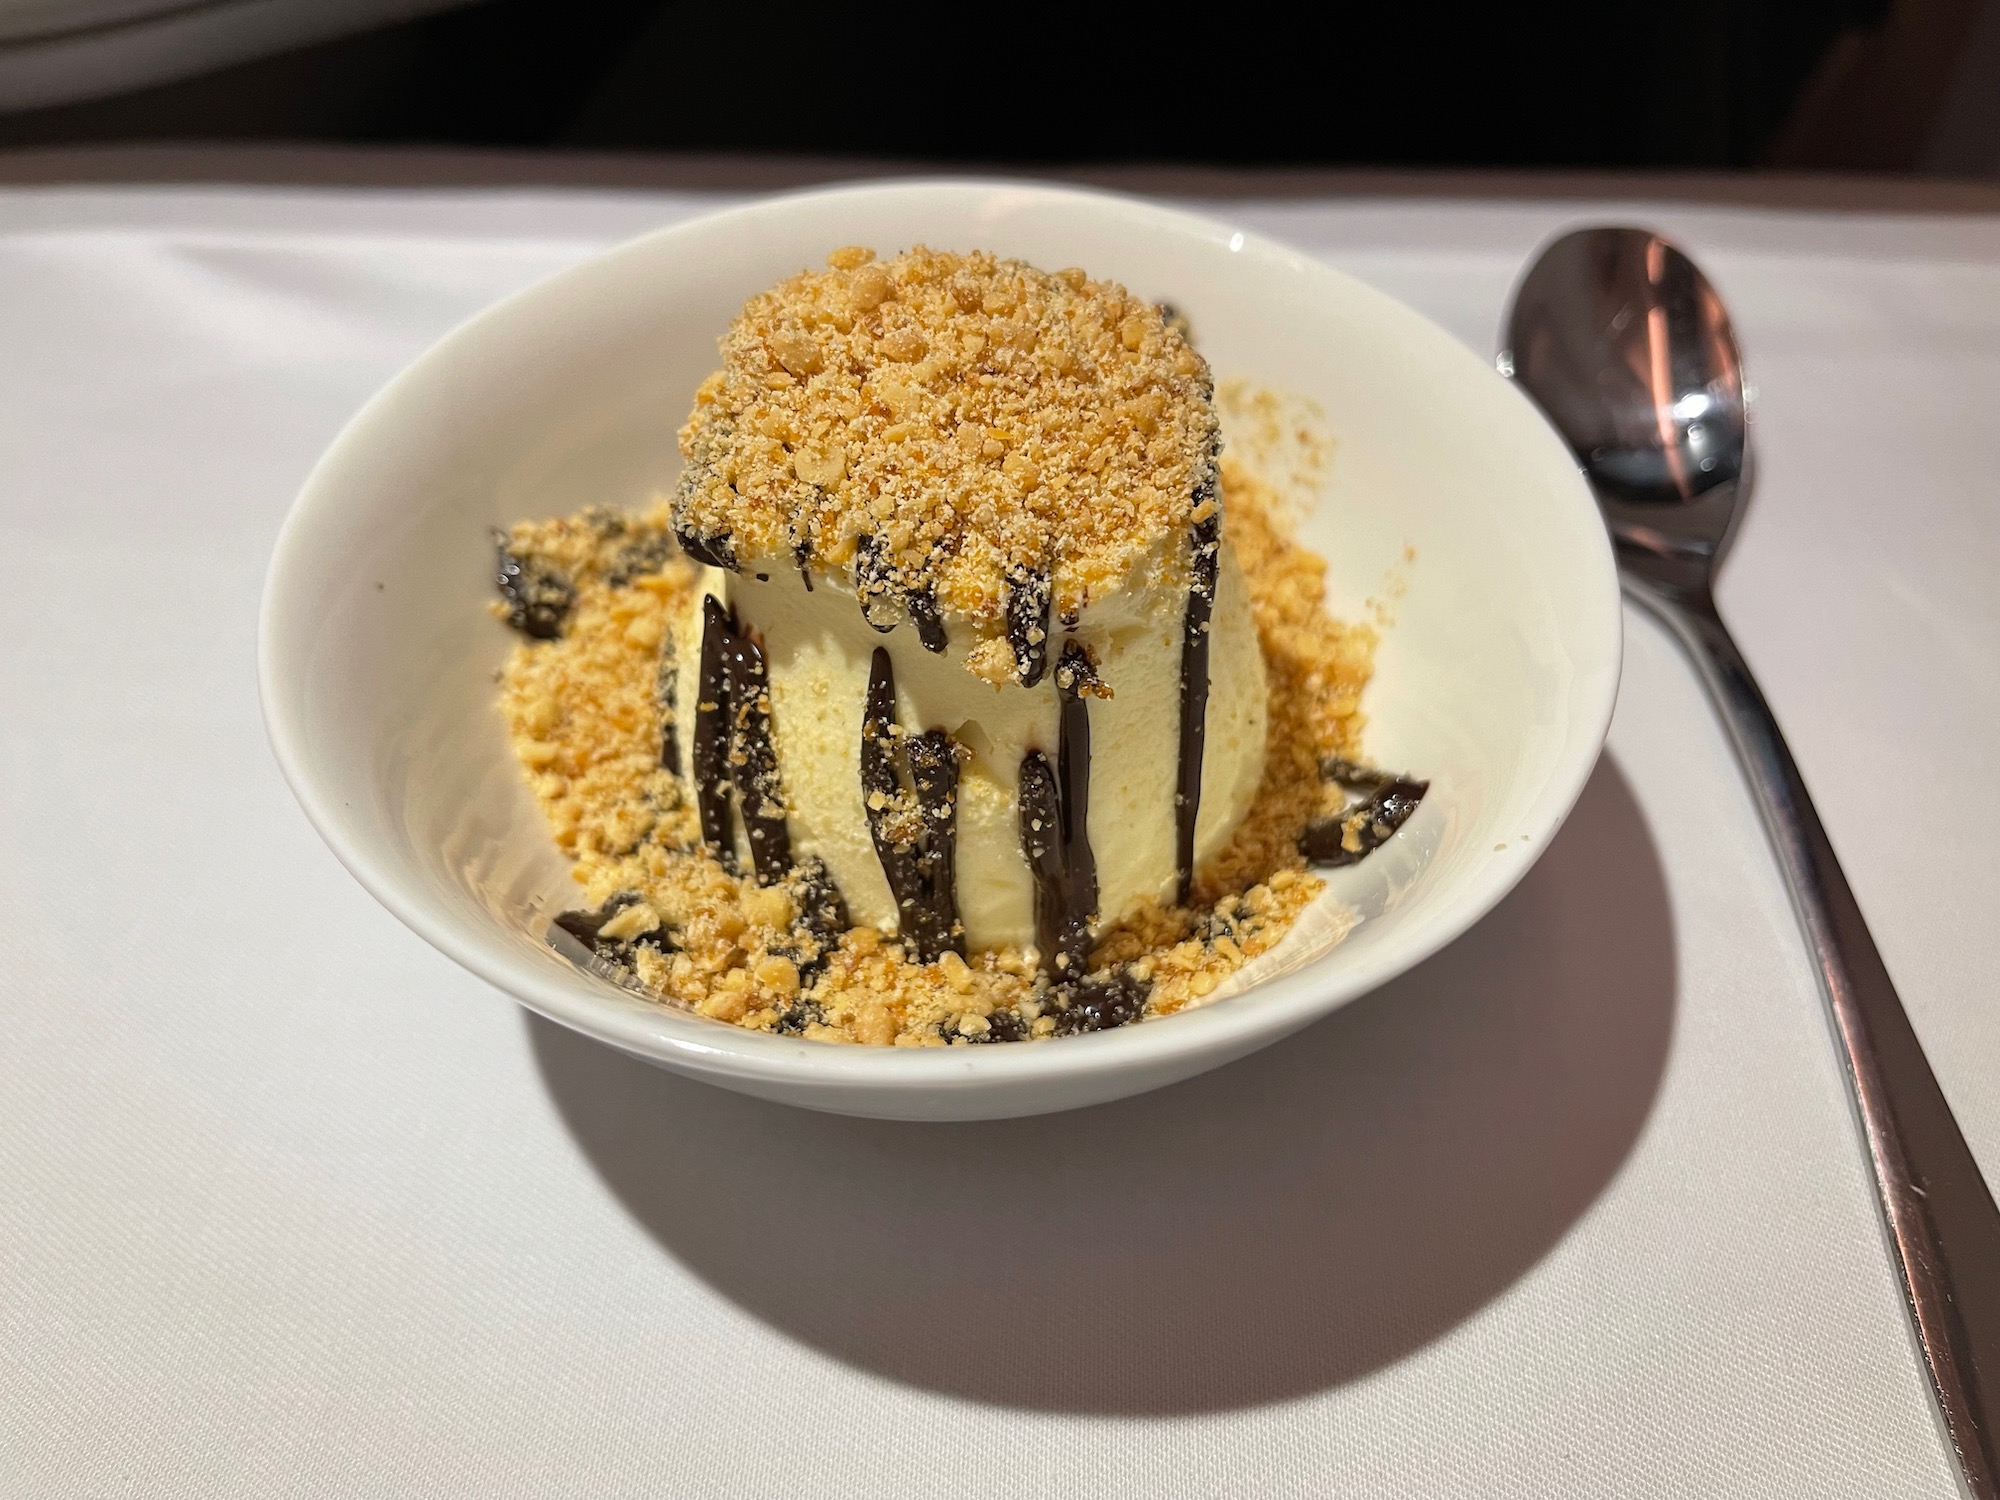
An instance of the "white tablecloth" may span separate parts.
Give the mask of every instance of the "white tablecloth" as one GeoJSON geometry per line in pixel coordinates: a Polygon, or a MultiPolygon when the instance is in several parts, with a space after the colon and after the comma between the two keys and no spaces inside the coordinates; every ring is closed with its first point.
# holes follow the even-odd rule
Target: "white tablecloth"
{"type": "MultiPolygon", "coordinates": [[[[713,199],[555,193],[392,195],[109,190],[0,192],[0,1495],[1546,1495],[1945,1496],[1952,1491],[1811,977],[1747,798],[1684,662],[1636,617],[1612,745],[1572,820],[1516,895],[1445,955],[1292,1041],[1197,1082],[1101,1110],[999,1125],[918,1127],[812,1117],[667,1077],[536,1020],[420,943],[349,880],[298,814],[264,747],[253,688],[253,626],[264,559],[291,494],[337,427],[374,388],[451,324],[506,290],[713,199]]],[[[1939,1074],[1990,1175],[2000,1179],[2000,1025],[1990,933],[2000,906],[2000,506],[2000,224],[1583,205],[1288,204],[1223,211],[1327,255],[1488,349],[1511,276],[1537,241],[1564,221],[1641,218],[1680,235],[1736,309],[1760,395],[1761,486],[1722,599],[1771,692],[1939,1074]]]]}

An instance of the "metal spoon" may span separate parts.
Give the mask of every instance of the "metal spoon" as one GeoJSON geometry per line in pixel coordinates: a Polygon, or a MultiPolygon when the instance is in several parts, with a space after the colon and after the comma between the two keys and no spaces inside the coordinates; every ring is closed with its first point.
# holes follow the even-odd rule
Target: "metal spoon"
{"type": "Polygon", "coordinates": [[[1542,407],[1582,463],[1611,531],[1625,590],[1669,628],[1694,658],[1741,758],[1816,963],[1847,1073],[1920,1346],[1967,1492],[1981,1500],[2000,1500],[2000,1213],[1936,1081],[1773,716],[1714,605],[1711,582],[1751,488],[1746,392],[1737,344],[1721,298],[1691,261],[1663,237],[1635,228],[1595,228],[1569,233],[1546,248],[1517,288],[1499,363],[1542,407]]]}

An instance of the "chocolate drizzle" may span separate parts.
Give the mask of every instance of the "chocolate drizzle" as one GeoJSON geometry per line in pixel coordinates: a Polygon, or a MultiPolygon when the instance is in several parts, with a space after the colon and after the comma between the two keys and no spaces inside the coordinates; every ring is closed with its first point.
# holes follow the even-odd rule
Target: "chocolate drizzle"
{"type": "Polygon", "coordinates": [[[905,601],[922,646],[931,653],[940,654],[946,650],[947,640],[942,614],[932,589],[927,586],[906,593],[905,601]]]}
{"type": "Polygon", "coordinates": [[[945,731],[935,729],[912,735],[900,734],[896,726],[893,666],[886,649],[877,647],[872,656],[860,750],[861,783],[870,834],[897,908],[899,931],[919,963],[935,962],[946,950],[964,956],[963,932],[956,909],[955,852],[958,766],[956,745],[945,731]],[[897,750],[900,740],[913,789],[905,791],[897,750]],[[913,800],[918,822],[914,832],[908,828],[907,811],[913,800]]]}
{"type": "Polygon", "coordinates": [[[1016,570],[1009,573],[1006,609],[1006,634],[1015,655],[1017,679],[1024,686],[1033,687],[1043,679],[1047,672],[1051,617],[1052,585],[1049,573],[1044,570],[1016,570]]]}
{"type": "Polygon", "coordinates": [[[1193,885],[1195,832],[1200,803],[1210,676],[1211,622],[1219,571],[1221,506],[1219,483],[1212,471],[1195,490],[1194,507],[1199,516],[1192,528],[1191,580],[1185,614],[1180,679],[1180,730],[1175,797],[1177,900],[1182,906],[1190,903],[1193,885]]]}
{"type": "Polygon", "coordinates": [[[1030,1033],[1029,1024],[1016,1009],[996,1009],[983,1018],[985,1026],[968,1032],[959,1030],[960,1016],[947,1016],[939,1025],[939,1037],[948,1045],[975,1045],[1026,1041],[1030,1033]]]}
{"type": "Polygon", "coordinates": [[[768,671],[762,647],[754,632],[741,627],[712,595],[706,595],[692,766],[703,842],[726,870],[739,874],[730,810],[733,801],[742,818],[756,877],[762,885],[776,884],[792,872],[793,862],[771,723],[768,671]]]}
{"type": "Polygon", "coordinates": [[[772,885],[785,878],[793,864],[782,790],[772,736],[768,671],[763,651],[753,632],[732,626],[723,653],[727,671],[732,736],[729,763],[757,880],[761,885],[772,885]]]}
{"type": "Polygon", "coordinates": [[[1298,848],[1314,864],[1336,868],[1356,864],[1391,838],[1417,809],[1428,789],[1428,782],[1335,758],[1321,763],[1322,779],[1364,794],[1362,801],[1338,813],[1313,819],[1299,836],[1298,848]]]}
{"type": "Polygon", "coordinates": [[[677,945],[664,923],[624,941],[604,938],[601,929],[615,916],[640,900],[637,891],[617,891],[598,910],[568,910],[555,917],[547,934],[549,943],[581,966],[617,983],[629,983],[636,948],[649,947],[663,954],[675,952],[677,945]]]}
{"type": "Polygon", "coordinates": [[[730,812],[731,679],[727,666],[728,645],[734,633],[731,619],[713,595],[706,595],[703,604],[704,626],[701,647],[691,768],[695,785],[702,842],[725,868],[735,874],[738,868],[730,812]]]}
{"type": "Polygon", "coordinates": [[[875,537],[857,537],[854,573],[856,594],[865,620],[877,633],[888,634],[894,630],[897,622],[893,617],[885,624],[875,616],[875,608],[883,602],[901,601],[925,650],[939,654],[946,650],[947,640],[943,618],[932,587],[904,588],[875,537]]]}
{"type": "Polygon", "coordinates": [[[1057,997],[1060,1006],[1055,1015],[1057,1035],[1068,1035],[1109,1029],[1136,1021],[1144,1010],[1152,986],[1122,969],[1089,976],[1057,997]]]}
{"type": "Polygon", "coordinates": [[[872,629],[884,635],[893,631],[896,622],[892,619],[886,624],[877,620],[870,608],[894,592],[879,546],[874,537],[864,536],[856,539],[854,578],[857,599],[864,618],[872,629]]]}
{"type": "Polygon", "coordinates": [[[1068,897],[1066,866],[1063,855],[1061,799],[1056,776],[1041,750],[1029,750],[1019,770],[1018,814],[1023,851],[1033,879],[1037,946],[1045,973],[1068,968],[1067,958],[1058,966],[1054,957],[1064,951],[1068,897]]]}
{"type": "Polygon", "coordinates": [[[561,636],[574,601],[574,588],[565,574],[539,558],[518,556],[509,549],[505,533],[494,531],[497,564],[496,585],[508,607],[507,624],[533,639],[549,640],[561,636]]]}
{"type": "Polygon", "coordinates": [[[729,571],[740,571],[732,540],[726,535],[706,537],[675,524],[673,528],[676,540],[684,552],[699,563],[729,571]]]}
{"type": "Polygon", "coordinates": [[[1090,925],[1097,914],[1098,888],[1096,865],[1088,834],[1088,800],[1091,754],[1087,694],[1099,685],[1086,652],[1073,640],[1066,644],[1055,675],[1061,701],[1057,762],[1053,770],[1041,751],[1029,750],[1020,768],[1019,816],[1023,849],[1035,883],[1038,945],[1044,973],[1058,984],[1074,983],[1082,977],[1092,949],[1090,925]]]}
{"type": "Polygon", "coordinates": [[[817,856],[808,856],[799,861],[793,872],[793,893],[800,924],[817,944],[817,953],[801,957],[799,968],[802,976],[809,979],[822,969],[851,923],[842,895],[830,872],[817,856]]]}

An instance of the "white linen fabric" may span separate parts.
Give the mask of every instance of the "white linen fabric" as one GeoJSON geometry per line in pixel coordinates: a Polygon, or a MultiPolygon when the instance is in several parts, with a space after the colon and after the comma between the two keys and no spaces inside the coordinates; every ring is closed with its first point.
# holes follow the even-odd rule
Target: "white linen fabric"
{"type": "MultiPolygon", "coordinates": [[[[1612,744],[1572,819],[1515,896],[1444,955],[1296,1038],[1215,1075],[1120,1105],[1038,1120],[937,1128],[813,1117],[667,1076],[523,1014],[402,928],[341,870],[300,816],[266,752],[254,697],[254,624],[265,557],[292,493],[343,420],[400,365],[483,303],[626,235],[712,206],[691,195],[56,190],[0,192],[0,1495],[1478,1496],[1941,1496],[1953,1494],[1810,972],[1745,791],[1685,662],[1637,616],[1612,744]]],[[[2000,1173],[2000,1013],[1992,1004],[2000,727],[2000,227],[1993,223],[1590,205],[1230,204],[1226,215],[1304,245],[1419,306],[1484,351],[1523,258],[1562,223],[1641,219],[1679,234],[1737,310],[1758,389],[1762,484],[1722,595],[1786,725],[1918,1027],[1989,1174],[2000,1173]]]]}

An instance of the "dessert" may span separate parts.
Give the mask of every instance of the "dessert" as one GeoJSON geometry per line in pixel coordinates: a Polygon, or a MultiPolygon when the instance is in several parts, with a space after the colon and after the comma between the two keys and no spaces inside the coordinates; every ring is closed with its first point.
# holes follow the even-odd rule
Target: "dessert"
{"type": "Polygon", "coordinates": [[[915,250],[886,261],[852,248],[747,303],[680,436],[686,466],[675,494],[641,515],[598,512],[515,527],[500,539],[499,614],[524,636],[503,676],[502,702],[519,755],[590,903],[557,919],[555,940],[613,977],[725,1021],[835,1040],[929,1044],[1009,1040],[1102,1028],[1195,1004],[1279,936],[1320,887],[1307,862],[1350,862],[1395,833],[1424,789],[1354,762],[1373,634],[1327,617],[1318,561],[1289,541],[1272,487],[1222,455],[1213,381],[1180,320],[1112,284],[987,256],[915,250]]]}

